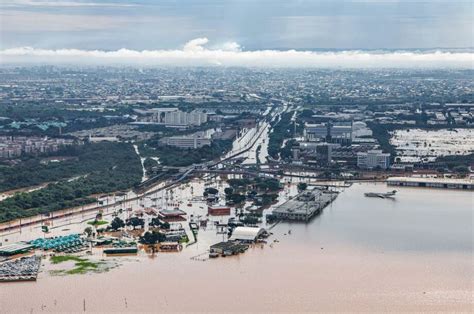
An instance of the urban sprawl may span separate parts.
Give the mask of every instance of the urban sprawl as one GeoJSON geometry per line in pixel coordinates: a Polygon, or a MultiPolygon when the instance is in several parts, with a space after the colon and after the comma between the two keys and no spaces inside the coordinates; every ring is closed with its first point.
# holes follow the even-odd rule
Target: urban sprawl
{"type": "Polygon", "coordinates": [[[317,216],[354,182],[383,182],[391,191],[384,193],[365,193],[366,197],[393,198],[402,187],[473,189],[474,139],[474,88],[471,70],[316,70],[213,68],[133,68],[3,67],[0,72],[0,281],[37,280],[42,258],[47,259],[50,267],[72,261],[75,266],[53,271],[62,275],[104,271],[117,266],[101,256],[144,255],[182,251],[199,241],[205,244],[202,252],[191,258],[197,261],[243,253],[248,249],[273,245],[278,242],[271,231],[275,224],[291,221],[308,222],[317,216]]]}

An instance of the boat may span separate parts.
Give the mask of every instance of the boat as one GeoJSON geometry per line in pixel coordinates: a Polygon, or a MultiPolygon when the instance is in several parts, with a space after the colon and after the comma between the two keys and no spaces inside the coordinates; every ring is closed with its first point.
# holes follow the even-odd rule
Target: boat
{"type": "Polygon", "coordinates": [[[392,191],[384,193],[370,192],[364,193],[365,196],[368,197],[382,198],[383,199],[390,198],[394,198],[397,191],[395,190],[392,191]]]}

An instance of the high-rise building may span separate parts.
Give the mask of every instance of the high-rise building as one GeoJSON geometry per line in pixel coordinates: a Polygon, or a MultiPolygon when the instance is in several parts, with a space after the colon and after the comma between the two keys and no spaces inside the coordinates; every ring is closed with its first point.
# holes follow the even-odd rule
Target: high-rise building
{"type": "Polygon", "coordinates": [[[376,168],[387,169],[390,167],[390,153],[383,153],[382,150],[370,150],[366,152],[361,152],[357,153],[357,167],[364,169],[372,169],[376,168]]]}
{"type": "Polygon", "coordinates": [[[184,149],[195,149],[200,148],[207,145],[210,146],[212,142],[210,137],[204,132],[196,132],[196,133],[188,135],[183,136],[179,136],[165,137],[158,141],[163,145],[173,146],[184,149]]]}
{"type": "Polygon", "coordinates": [[[165,112],[163,122],[167,126],[176,127],[198,126],[207,122],[207,114],[200,112],[189,112],[191,113],[180,111],[174,111],[170,112],[165,112]]]}
{"type": "Polygon", "coordinates": [[[319,123],[321,124],[305,124],[304,133],[305,140],[310,142],[317,141],[324,141],[326,140],[329,133],[328,125],[324,123],[319,123]]]}
{"type": "Polygon", "coordinates": [[[352,140],[352,122],[335,122],[337,123],[327,122],[329,123],[309,124],[305,124],[304,135],[306,141],[317,141],[322,142],[324,141],[332,143],[346,144],[350,144],[352,140]]]}

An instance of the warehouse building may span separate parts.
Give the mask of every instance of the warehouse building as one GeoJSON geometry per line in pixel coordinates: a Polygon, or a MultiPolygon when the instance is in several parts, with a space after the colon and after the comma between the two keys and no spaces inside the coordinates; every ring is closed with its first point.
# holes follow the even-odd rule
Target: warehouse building
{"type": "Polygon", "coordinates": [[[262,228],[256,227],[236,227],[233,231],[231,236],[228,240],[235,240],[245,242],[254,242],[259,238],[265,235],[266,234],[266,230],[262,228]]]}

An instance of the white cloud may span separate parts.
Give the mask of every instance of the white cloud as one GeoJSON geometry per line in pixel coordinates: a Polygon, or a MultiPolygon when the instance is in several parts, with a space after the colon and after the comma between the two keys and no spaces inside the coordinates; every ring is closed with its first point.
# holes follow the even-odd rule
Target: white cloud
{"type": "Polygon", "coordinates": [[[51,64],[71,63],[76,64],[102,64],[147,65],[202,66],[208,65],[217,66],[272,67],[328,68],[459,68],[474,69],[474,52],[446,52],[442,51],[424,52],[409,52],[405,51],[391,52],[344,51],[336,52],[322,52],[287,50],[266,50],[244,51],[235,43],[226,43],[217,48],[210,49],[204,46],[209,42],[207,38],[198,38],[190,41],[180,50],[146,50],[140,51],[125,49],[113,51],[68,49],[61,49],[53,50],[24,47],[0,50],[0,63],[5,64],[18,63],[51,64]]]}
{"type": "Polygon", "coordinates": [[[204,49],[203,45],[207,44],[209,40],[206,38],[197,38],[188,42],[184,45],[183,50],[185,52],[200,52],[204,51],[204,49]]]}
{"type": "Polygon", "coordinates": [[[94,2],[72,1],[46,1],[24,0],[7,0],[0,4],[0,6],[16,7],[19,6],[46,7],[129,7],[138,6],[135,4],[121,3],[99,2],[94,2]]]}

